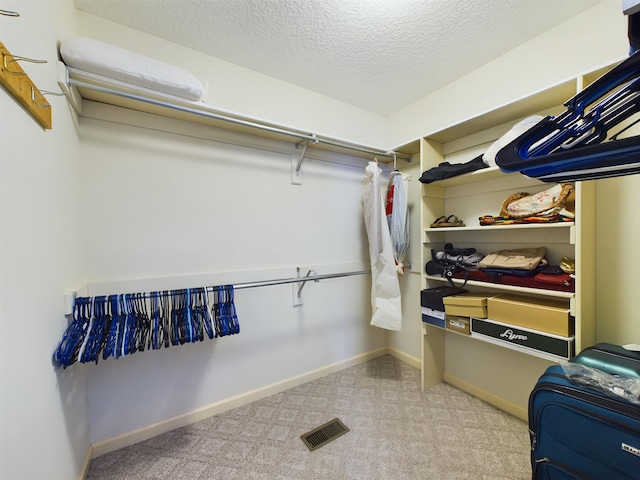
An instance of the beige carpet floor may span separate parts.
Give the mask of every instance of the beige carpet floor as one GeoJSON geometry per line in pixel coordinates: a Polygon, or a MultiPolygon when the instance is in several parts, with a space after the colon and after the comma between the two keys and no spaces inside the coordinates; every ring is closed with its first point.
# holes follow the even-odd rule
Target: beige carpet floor
{"type": "Polygon", "coordinates": [[[389,355],[386,355],[272,396],[94,459],[87,478],[115,480],[127,479],[252,480],[450,480],[457,479],[526,480],[531,478],[529,459],[530,451],[527,424],[445,383],[421,392],[419,370],[389,355]],[[351,430],[347,433],[311,453],[299,436],[337,417],[351,430]]]}

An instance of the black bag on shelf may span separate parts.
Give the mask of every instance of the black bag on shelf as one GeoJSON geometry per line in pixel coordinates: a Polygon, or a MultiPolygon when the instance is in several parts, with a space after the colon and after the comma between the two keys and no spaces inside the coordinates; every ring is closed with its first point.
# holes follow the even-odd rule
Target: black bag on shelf
{"type": "Polygon", "coordinates": [[[466,163],[457,163],[453,164],[449,162],[442,162],[437,166],[425,171],[421,176],[419,181],[426,184],[471,172],[488,167],[488,166],[482,159],[482,155],[479,156],[466,163]]]}
{"type": "MultiPolygon", "coordinates": [[[[466,272],[470,268],[475,268],[475,266],[484,256],[477,252],[475,248],[456,248],[450,243],[444,244],[444,250],[436,252],[434,249],[431,249],[432,260],[428,261],[425,268],[427,275],[441,276],[447,279],[450,285],[454,286],[453,280],[454,276],[460,272],[466,272]]],[[[466,285],[467,277],[465,273],[463,286],[466,285]]]]}

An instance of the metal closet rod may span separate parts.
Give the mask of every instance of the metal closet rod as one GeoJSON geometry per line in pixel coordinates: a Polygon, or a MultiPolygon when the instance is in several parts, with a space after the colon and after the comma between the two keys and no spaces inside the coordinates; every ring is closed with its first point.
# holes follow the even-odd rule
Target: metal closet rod
{"type": "Polygon", "coordinates": [[[290,136],[304,141],[305,140],[315,143],[322,143],[341,148],[367,153],[375,156],[379,156],[402,159],[409,162],[410,158],[393,151],[385,152],[377,151],[366,147],[345,143],[311,134],[302,133],[271,126],[205,111],[183,105],[179,105],[122,91],[112,89],[74,79],[67,74],[67,84],[80,88],[85,88],[104,93],[115,95],[132,100],[139,101],[188,113],[252,128],[260,129],[274,133],[290,136]]]}
{"type": "MultiPolygon", "coordinates": [[[[296,277],[281,279],[277,279],[242,283],[233,285],[234,290],[279,285],[285,284],[300,283],[304,284],[310,281],[319,281],[325,279],[337,278],[344,277],[369,274],[371,270],[363,270],[361,271],[356,271],[318,275],[311,275],[312,270],[304,277],[296,277]]],[[[157,290],[157,292],[176,292],[181,293],[190,290],[197,290],[197,288],[190,289],[184,288],[182,289],[171,289],[157,290]]],[[[151,298],[151,293],[149,292],[134,294],[141,298],[151,298]]],[[[205,288],[207,292],[216,292],[217,286],[198,287],[205,288]]],[[[102,295],[93,295],[94,298],[102,295]]]]}
{"type": "Polygon", "coordinates": [[[361,271],[357,271],[319,275],[310,275],[311,271],[304,277],[296,277],[285,279],[281,279],[243,283],[234,285],[234,290],[259,287],[295,283],[302,283],[304,284],[309,281],[317,281],[325,279],[337,278],[351,276],[369,274],[371,270],[363,270],[361,271]]]}

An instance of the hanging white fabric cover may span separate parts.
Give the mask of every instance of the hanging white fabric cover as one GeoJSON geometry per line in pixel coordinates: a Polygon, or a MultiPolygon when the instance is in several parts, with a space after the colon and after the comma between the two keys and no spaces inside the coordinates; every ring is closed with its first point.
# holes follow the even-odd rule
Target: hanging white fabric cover
{"type": "Polygon", "coordinates": [[[398,273],[403,275],[404,271],[404,260],[408,252],[409,246],[409,228],[408,205],[408,184],[410,176],[395,170],[390,175],[390,180],[386,195],[386,215],[395,259],[398,273]]]}
{"type": "Polygon", "coordinates": [[[396,266],[386,217],[381,180],[381,170],[376,162],[369,162],[365,170],[365,177],[367,181],[364,196],[364,215],[366,230],[368,235],[372,277],[372,290],[371,294],[372,310],[372,316],[371,325],[390,330],[401,330],[401,298],[396,266]]]}

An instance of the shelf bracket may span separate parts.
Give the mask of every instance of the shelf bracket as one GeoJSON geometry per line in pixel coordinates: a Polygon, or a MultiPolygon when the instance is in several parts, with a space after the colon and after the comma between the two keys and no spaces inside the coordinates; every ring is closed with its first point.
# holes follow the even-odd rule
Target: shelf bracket
{"type": "Polygon", "coordinates": [[[301,294],[304,287],[307,282],[312,280],[315,282],[319,282],[319,279],[313,277],[317,277],[317,272],[314,270],[309,270],[304,278],[300,276],[300,267],[296,267],[297,274],[297,278],[300,278],[300,281],[292,284],[293,290],[293,306],[297,306],[302,305],[302,298],[301,294]],[[299,284],[299,286],[295,284],[299,284]]]}
{"type": "MultiPolygon", "coordinates": [[[[307,149],[311,140],[304,140],[296,144],[296,150],[302,146],[302,150],[299,156],[292,155],[291,164],[291,181],[292,185],[302,185],[301,167],[306,155],[307,149]]],[[[315,134],[310,135],[314,138],[313,143],[318,143],[318,141],[315,134]]]]}

